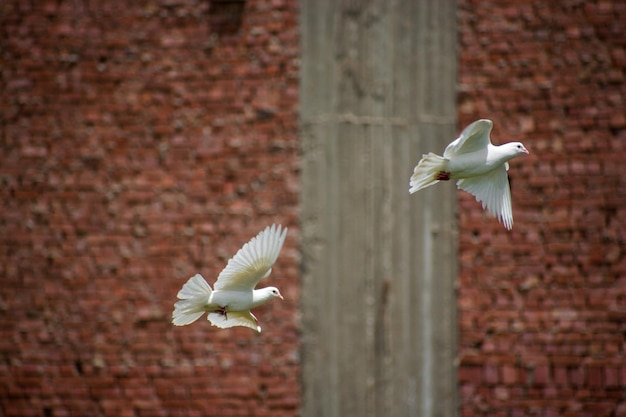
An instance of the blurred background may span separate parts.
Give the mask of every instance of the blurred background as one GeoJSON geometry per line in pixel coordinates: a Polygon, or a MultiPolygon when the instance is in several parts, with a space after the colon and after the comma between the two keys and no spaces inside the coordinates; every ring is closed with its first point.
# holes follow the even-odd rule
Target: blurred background
{"type": "Polygon", "coordinates": [[[0,416],[465,416],[626,416],[626,24],[626,4],[622,1],[503,2],[489,1],[140,0],[134,1],[3,0],[0,9],[0,416]],[[243,327],[221,331],[204,320],[178,329],[169,323],[177,291],[189,277],[199,272],[211,283],[241,245],[274,221],[290,228],[287,240],[267,285],[276,285],[285,297],[254,310],[264,331],[259,334],[243,327]],[[512,161],[509,169],[515,225],[510,233],[468,195],[447,182],[409,197],[407,181],[422,152],[441,152],[463,127],[478,118],[493,119],[492,142],[522,141],[531,153],[512,161]]]}

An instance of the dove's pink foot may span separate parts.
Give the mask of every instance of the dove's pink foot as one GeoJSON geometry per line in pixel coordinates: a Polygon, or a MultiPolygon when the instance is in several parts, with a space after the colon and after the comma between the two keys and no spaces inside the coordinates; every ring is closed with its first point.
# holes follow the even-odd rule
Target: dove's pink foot
{"type": "Polygon", "coordinates": [[[442,181],[446,181],[450,180],[451,175],[450,172],[441,171],[437,174],[436,179],[442,181]]]}

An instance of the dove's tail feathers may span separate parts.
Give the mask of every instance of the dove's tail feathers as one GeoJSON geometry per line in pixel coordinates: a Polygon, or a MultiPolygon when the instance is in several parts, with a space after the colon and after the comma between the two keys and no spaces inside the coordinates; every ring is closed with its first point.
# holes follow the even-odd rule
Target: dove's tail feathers
{"type": "Polygon", "coordinates": [[[172,315],[172,323],[177,326],[181,326],[190,324],[196,321],[203,315],[205,311],[203,307],[206,303],[206,300],[199,300],[192,299],[188,300],[181,300],[175,303],[175,308],[172,315]]]}
{"type": "Polygon", "coordinates": [[[172,318],[172,323],[178,326],[187,325],[192,323],[201,317],[206,310],[205,308],[212,293],[212,289],[200,274],[196,274],[187,281],[179,292],[177,296],[180,300],[175,303],[172,318]]]}
{"type": "Polygon", "coordinates": [[[199,297],[197,296],[210,296],[212,293],[212,289],[206,281],[200,274],[197,274],[192,277],[186,282],[176,296],[180,299],[183,300],[199,297]]]}
{"type": "Polygon", "coordinates": [[[422,158],[414,169],[414,172],[410,179],[410,186],[409,193],[412,194],[420,190],[433,185],[440,181],[437,177],[443,170],[446,159],[433,153],[422,155],[422,158]]]}

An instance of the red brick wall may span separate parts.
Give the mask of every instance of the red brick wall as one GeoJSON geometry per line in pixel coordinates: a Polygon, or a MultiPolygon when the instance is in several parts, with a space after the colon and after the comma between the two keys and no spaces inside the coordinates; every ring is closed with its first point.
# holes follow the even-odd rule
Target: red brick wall
{"type": "Polygon", "coordinates": [[[0,2],[0,194],[0,416],[295,416],[299,405],[299,350],[296,311],[298,297],[297,214],[297,1],[289,0],[230,2],[208,1],[8,1],[0,2]],[[169,322],[177,291],[187,278],[199,271],[212,283],[228,258],[246,241],[274,221],[291,228],[271,281],[286,297],[255,310],[264,330],[260,335],[248,329],[217,330],[204,319],[188,327],[174,328],[169,322]]]}
{"type": "MultiPolygon", "coordinates": [[[[127,416],[296,415],[299,401],[296,303],[298,298],[297,213],[297,13],[295,0],[230,2],[208,1],[73,2],[8,0],[0,3],[0,194],[0,414],[8,416],[127,416]],[[257,309],[264,330],[259,336],[247,329],[217,330],[204,321],[176,329],[168,323],[177,290],[190,275],[199,271],[211,281],[243,242],[274,221],[290,226],[290,235],[271,279],[287,298],[257,309]]],[[[460,1],[460,61],[459,126],[483,116],[494,119],[494,143],[521,139],[532,153],[510,164],[515,224],[512,234],[483,212],[471,196],[460,192],[460,394],[462,416],[575,416],[626,415],[625,335],[626,331],[626,171],[621,162],[626,156],[625,76],[626,62],[626,9],[623,2],[482,2],[460,1]]]]}
{"type": "Polygon", "coordinates": [[[460,2],[459,125],[464,126],[476,118],[488,117],[494,120],[493,142],[498,143],[520,139],[532,154],[513,160],[510,168],[515,226],[511,234],[489,217],[468,194],[459,192],[460,232],[460,371],[461,416],[626,416],[626,165],[626,3],[622,1],[490,2],[464,0],[460,2]]]}

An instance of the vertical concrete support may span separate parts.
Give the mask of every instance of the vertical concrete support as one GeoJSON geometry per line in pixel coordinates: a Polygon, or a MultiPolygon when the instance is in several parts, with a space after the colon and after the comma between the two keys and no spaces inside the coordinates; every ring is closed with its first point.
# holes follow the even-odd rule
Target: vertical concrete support
{"type": "Polygon", "coordinates": [[[300,0],[302,57],[301,68],[301,125],[302,181],[301,206],[303,265],[302,301],[303,349],[303,417],[393,416],[457,416],[455,357],[456,349],[456,313],[455,306],[456,250],[455,193],[453,185],[433,187],[410,197],[407,186],[413,167],[425,151],[441,152],[456,133],[456,2],[447,0],[409,1],[368,0],[364,1],[300,0]]]}

